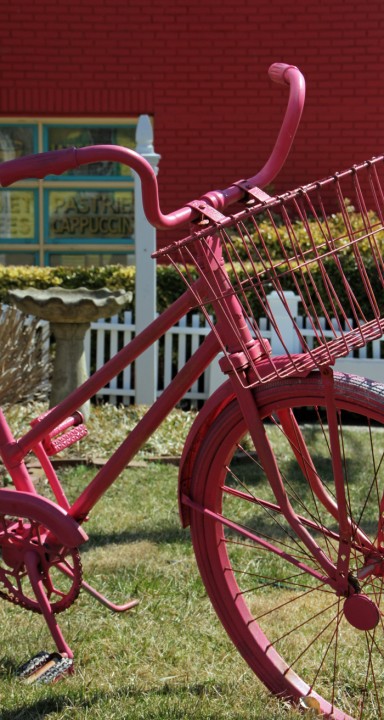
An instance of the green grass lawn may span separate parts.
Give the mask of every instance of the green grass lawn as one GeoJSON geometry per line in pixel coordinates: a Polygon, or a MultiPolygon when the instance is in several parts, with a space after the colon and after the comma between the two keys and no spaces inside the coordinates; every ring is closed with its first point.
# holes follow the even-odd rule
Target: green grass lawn
{"type": "MultiPolygon", "coordinates": [[[[140,454],[138,466],[128,467],[95,508],[84,528],[91,538],[81,552],[85,580],[120,605],[130,598],[139,598],[140,604],[128,613],[114,614],[83,592],[69,610],[57,616],[65,637],[75,654],[75,674],[52,686],[27,686],[14,678],[17,666],[41,650],[54,650],[53,642],[40,616],[0,601],[0,720],[68,719],[113,720],[297,720],[303,716],[269,694],[238,654],[222,628],[210,604],[197,569],[188,531],[181,528],[177,508],[177,466],[163,462],[153,462],[153,457],[179,455],[195,414],[175,412],[140,454]]],[[[235,561],[237,552],[243,566],[265,578],[266,589],[255,590],[255,611],[267,616],[267,634],[277,637],[301,619],[291,613],[285,616],[284,595],[296,592],[289,583],[283,587],[280,562],[269,553],[264,559],[243,543],[230,549],[235,561]],[[276,628],[268,611],[273,604],[282,604],[276,628]],[[277,583],[266,582],[270,576],[280,579],[277,583]]],[[[351,501],[374,521],[373,532],[377,530],[375,507],[383,492],[364,506],[364,494],[370,483],[369,470],[375,444],[377,477],[383,475],[384,437],[381,429],[374,430],[370,443],[360,427],[346,429],[343,439],[348,457],[351,501]]],[[[94,409],[89,424],[92,435],[66,455],[105,459],[143,412],[137,408],[119,409],[108,406],[94,409]]],[[[234,475],[227,482],[273,502],[271,492],[257,463],[248,460],[246,446],[242,463],[239,445],[234,461],[234,475]]],[[[285,478],[298,499],[308,500],[308,485],[297,470],[279,429],[271,424],[268,431],[285,478]]],[[[233,506],[234,518],[268,536],[271,517],[252,503],[238,503],[235,495],[228,494],[226,510],[233,506]]],[[[79,463],[62,467],[59,473],[69,499],[74,499],[95,473],[95,468],[79,463]]],[[[329,450],[322,435],[310,423],[303,428],[325,480],[330,469],[329,450]]],[[[7,411],[16,436],[23,431],[29,420],[44,408],[27,407],[7,411]]],[[[359,698],[358,657],[354,646],[346,646],[346,674],[356,686],[352,694],[359,698]]],[[[288,652],[300,657],[301,643],[307,644],[306,634],[287,632],[288,652]]],[[[314,616],[308,632],[317,635],[316,615],[304,593],[303,610],[314,616]]],[[[44,494],[44,479],[37,479],[38,490],[44,494]]],[[[324,683],[329,683],[329,671],[324,668],[324,683]]],[[[355,637],[349,630],[350,643],[355,637]]]]}
{"type": "MultiPolygon", "coordinates": [[[[66,638],[75,653],[77,673],[53,686],[25,686],[13,677],[16,666],[42,649],[54,650],[51,639],[40,617],[5,602],[0,603],[1,644],[0,657],[0,720],[85,718],[95,720],[152,720],[200,719],[263,720],[297,718],[297,714],[269,696],[241,659],[224,632],[211,607],[197,571],[188,533],[180,528],[176,497],[177,467],[150,463],[146,467],[128,469],[98,505],[86,527],[91,538],[82,555],[85,580],[120,604],[128,597],[140,598],[139,606],[126,614],[113,614],[83,592],[71,609],[58,617],[66,638]]],[[[70,496],[76,493],[93,471],[88,468],[78,467],[65,472],[65,485],[70,496]]]]}

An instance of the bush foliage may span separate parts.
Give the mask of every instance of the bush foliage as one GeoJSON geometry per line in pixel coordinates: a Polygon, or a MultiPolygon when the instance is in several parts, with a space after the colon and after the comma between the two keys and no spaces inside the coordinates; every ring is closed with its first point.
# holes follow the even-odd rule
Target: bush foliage
{"type": "MultiPolygon", "coordinates": [[[[272,290],[271,273],[267,268],[271,261],[279,264],[278,273],[283,289],[294,290],[307,285],[307,292],[319,312],[323,301],[326,308],[332,312],[332,300],[329,295],[329,286],[332,285],[342,304],[348,304],[347,294],[351,286],[362,311],[372,315],[358,264],[364,268],[372,286],[372,292],[384,314],[384,306],[381,259],[384,248],[384,234],[382,223],[371,210],[364,219],[350,205],[344,213],[335,213],[320,222],[316,219],[295,220],[289,229],[271,213],[266,217],[258,218],[257,226],[251,225],[245,229],[246,244],[235,230],[229,232],[234,250],[234,268],[241,278],[245,278],[248,271],[253,278],[255,271],[250,262],[250,254],[257,272],[262,272],[264,284],[272,290]],[[287,266],[283,256],[293,258],[299,249],[301,259],[303,253],[312,260],[308,268],[296,274],[296,282],[286,270],[287,266]],[[317,252],[328,254],[319,268],[316,258],[317,252]],[[344,248],[337,256],[328,251],[335,247],[344,248]],[[314,285],[318,286],[322,301],[316,297],[313,291],[314,285]],[[369,228],[374,230],[373,239],[367,235],[367,223],[369,228]],[[347,246],[348,236],[358,242],[347,246]]],[[[135,293],[135,266],[107,265],[109,266],[85,268],[79,267],[0,267],[0,301],[8,303],[8,290],[15,288],[36,287],[43,289],[53,286],[68,288],[86,287],[90,289],[108,288],[112,290],[121,289],[135,293]]],[[[159,264],[157,271],[158,312],[162,311],[185,291],[185,285],[175,267],[159,264]]],[[[234,270],[229,269],[233,278],[234,270]]]]}
{"type": "MultiPolygon", "coordinates": [[[[8,303],[8,290],[19,288],[34,287],[44,289],[55,286],[71,289],[85,286],[89,289],[98,289],[106,287],[112,290],[120,289],[135,292],[135,266],[107,265],[109,266],[85,268],[18,266],[0,266],[0,302],[8,303]]],[[[157,271],[158,309],[159,313],[185,290],[184,284],[178,273],[173,267],[165,266],[158,266],[157,271]]]]}
{"type": "Polygon", "coordinates": [[[352,317],[355,311],[357,316],[366,315],[370,320],[374,313],[372,307],[377,303],[377,311],[384,316],[384,267],[382,259],[384,250],[384,232],[382,222],[374,212],[369,211],[364,218],[349,205],[343,213],[335,213],[326,218],[307,218],[285,223],[269,214],[268,218],[262,219],[255,225],[244,228],[244,237],[230,233],[230,253],[233,266],[240,279],[254,276],[258,272],[264,287],[272,290],[276,280],[282,289],[302,293],[309,307],[322,315],[326,310],[332,317],[337,308],[343,308],[352,317]],[[369,282],[369,289],[364,281],[364,276],[369,282]],[[295,272],[288,271],[289,265],[295,272]]]}

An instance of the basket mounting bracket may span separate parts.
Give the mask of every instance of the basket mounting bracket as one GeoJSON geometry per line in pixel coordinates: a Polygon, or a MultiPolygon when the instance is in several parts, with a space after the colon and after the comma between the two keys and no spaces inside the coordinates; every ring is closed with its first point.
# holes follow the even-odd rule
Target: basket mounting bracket
{"type": "Polygon", "coordinates": [[[261,189],[256,186],[252,186],[249,181],[244,180],[233,183],[233,184],[240,188],[246,195],[250,199],[259,203],[264,203],[269,201],[273,198],[261,189]]]}
{"type": "MultiPolygon", "coordinates": [[[[205,219],[209,220],[217,225],[221,225],[225,222],[228,222],[228,217],[224,215],[214,208],[214,207],[203,200],[195,200],[188,203],[188,206],[192,208],[198,212],[201,220],[201,215],[205,219]]],[[[199,222],[199,220],[196,221],[199,222]]]]}

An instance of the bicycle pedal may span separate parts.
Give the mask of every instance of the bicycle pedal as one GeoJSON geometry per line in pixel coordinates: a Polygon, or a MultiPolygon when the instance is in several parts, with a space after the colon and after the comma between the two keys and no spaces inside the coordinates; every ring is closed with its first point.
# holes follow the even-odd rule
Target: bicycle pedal
{"type": "Polygon", "coordinates": [[[71,445],[80,441],[83,437],[87,436],[89,430],[82,424],[68,429],[60,435],[54,438],[44,439],[43,443],[48,456],[55,455],[71,445]]]}
{"type": "Polygon", "coordinates": [[[25,663],[19,667],[16,674],[21,681],[26,684],[33,684],[37,683],[48,684],[56,682],[64,675],[70,672],[73,666],[73,658],[64,657],[58,653],[49,653],[45,651],[41,651],[25,663]]]}
{"type": "MultiPolygon", "coordinates": [[[[75,443],[79,442],[82,438],[88,435],[88,431],[84,423],[84,419],[82,415],[79,411],[75,411],[72,415],[64,420],[45,437],[42,442],[45,450],[48,456],[56,454],[75,443]]],[[[30,422],[31,426],[34,427],[49,414],[49,410],[30,422]]]]}

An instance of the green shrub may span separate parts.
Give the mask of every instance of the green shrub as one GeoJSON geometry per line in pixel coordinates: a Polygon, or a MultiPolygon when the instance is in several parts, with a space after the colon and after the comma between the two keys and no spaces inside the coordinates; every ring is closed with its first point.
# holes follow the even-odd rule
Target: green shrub
{"type": "MultiPolygon", "coordinates": [[[[324,314],[324,310],[333,315],[333,305],[338,303],[351,318],[355,307],[359,316],[365,315],[371,320],[374,315],[371,305],[376,302],[380,313],[384,316],[384,299],[383,284],[384,266],[382,260],[384,249],[384,235],[382,221],[370,210],[364,218],[349,205],[345,214],[338,213],[320,221],[314,218],[303,221],[295,220],[287,228],[285,224],[273,217],[266,218],[242,228],[243,237],[233,231],[229,233],[231,247],[229,253],[234,260],[233,267],[241,279],[255,275],[255,267],[266,291],[272,290],[277,278],[281,289],[303,293],[309,307],[313,306],[317,313],[324,314]],[[364,272],[369,280],[371,296],[370,300],[362,278],[364,272]],[[295,272],[288,271],[288,259],[295,272]],[[350,297],[351,290],[354,297],[351,304],[350,297]],[[320,263],[317,256],[322,256],[320,263]]],[[[254,299],[250,302],[257,317],[257,304],[254,299]]]]}
{"type": "MultiPolygon", "coordinates": [[[[81,287],[85,287],[89,289],[99,289],[105,286],[111,290],[121,289],[135,293],[135,284],[136,268],[132,266],[111,265],[100,267],[83,268],[20,266],[0,266],[0,303],[9,303],[8,291],[12,289],[32,287],[43,289],[55,286],[71,289],[81,287]]],[[[158,312],[162,311],[174,300],[184,292],[185,285],[178,272],[171,266],[157,266],[157,276],[158,312]]]]}
{"type": "MultiPolygon", "coordinates": [[[[304,221],[295,220],[288,231],[281,218],[269,211],[269,216],[257,217],[257,224],[250,222],[244,229],[245,245],[238,229],[228,231],[235,251],[234,267],[242,279],[248,270],[253,278],[256,273],[249,260],[250,253],[257,271],[262,273],[263,281],[267,289],[273,289],[269,271],[265,269],[271,259],[274,264],[279,263],[278,275],[283,289],[297,291],[297,284],[301,289],[307,287],[308,300],[313,301],[316,310],[322,314],[324,304],[327,310],[332,314],[332,302],[325,286],[332,284],[343,305],[349,306],[347,284],[340,271],[339,257],[342,264],[343,272],[353,290],[362,312],[372,316],[354,251],[351,246],[345,248],[337,259],[332,254],[323,260],[321,269],[316,261],[317,248],[323,254],[325,239],[336,247],[345,246],[346,229],[358,241],[355,245],[372,286],[373,295],[384,315],[384,294],[377,259],[372,252],[366,230],[367,226],[376,228],[374,238],[380,258],[384,250],[384,233],[381,222],[373,212],[369,211],[364,219],[346,200],[346,212],[333,214],[320,222],[312,217],[304,221]],[[296,252],[305,253],[314,260],[307,269],[296,273],[296,283],[291,274],[286,272],[287,266],[284,262],[284,252],[286,258],[294,256],[296,252]],[[312,288],[315,284],[318,288],[321,301],[312,288]]],[[[103,267],[79,268],[55,267],[0,267],[0,302],[8,302],[8,289],[31,287],[45,288],[56,285],[65,288],[75,288],[83,286],[92,289],[106,287],[112,290],[123,289],[135,293],[135,266],[108,265],[103,267]]],[[[185,285],[175,267],[160,264],[157,268],[157,308],[160,313],[185,291],[185,285]]],[[[260,315],[256,302],[253,298],[252,303],[256,316],[260,315]]],[[[234,270],[229,269],[229,274],[233,278],[234,270]]],[[[197,273],[189,269],[192,276],[197,273]]]]}
{"type": "Polygon", "coordinates": [[[0,297],[3,302],[7,300],[8,290],[16,288],[35,287],[43,289],[54,286],[60,286],[66,288],[77,288],[82,286],[92,289],[98,289],[102,287],[109,287],[110,289],[125,288],[130,290],[134,289],[135,268],[111,265],[102,267],[80,268],[21,266],[0,266],[0,297]]]}

